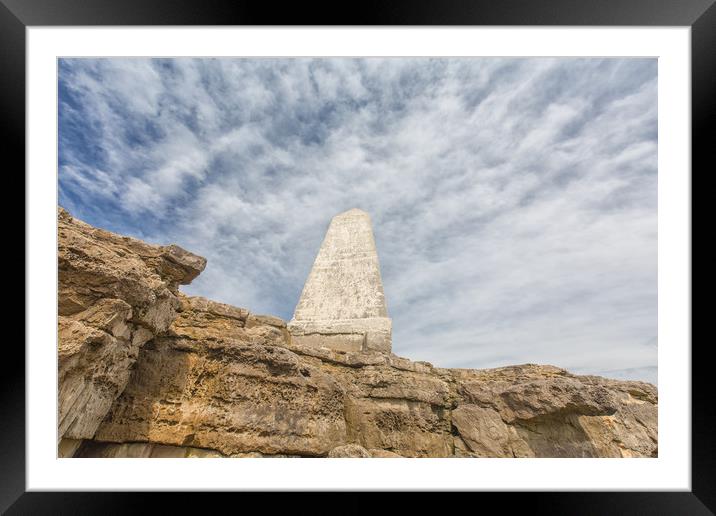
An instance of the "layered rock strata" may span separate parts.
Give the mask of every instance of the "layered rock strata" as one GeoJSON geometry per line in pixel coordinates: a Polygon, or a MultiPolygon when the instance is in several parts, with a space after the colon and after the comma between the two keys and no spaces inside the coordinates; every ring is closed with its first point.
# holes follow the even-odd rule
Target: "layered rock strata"
{"type": "Polygon", "coordinates": [[[75,440],[91,438],[116,399],[124,390],[141,347],[152,338],[167,331],[176,317],[180,303],[177,296],[179,284],[188,284],[205,268],[205,259],[187,252],[177,246],[155,246],[93,227],[72,217],[61,207],[58,212],[58,437],[75,440]]]}
{"type": "Polygon", "coordinates": [[[402,358],[386,351],[332,349],[295,338],[282,320],[198,297],[188,297],[177,291],[177,285],[190,281],[204,268],[204,260],[173,247],[153,246],[89,227],[60,210],[59,369],[59,456],[72,457],[656,457],[658,394],[653,384],[574,375],[557,367],[531,364],[483,370],[447,369],[402,358]]]}

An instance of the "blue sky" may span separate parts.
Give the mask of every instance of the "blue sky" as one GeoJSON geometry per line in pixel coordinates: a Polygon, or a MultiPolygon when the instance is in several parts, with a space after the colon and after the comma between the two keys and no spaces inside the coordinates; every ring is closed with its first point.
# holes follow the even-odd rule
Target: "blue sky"
{"type": "Polygon", "coordinates": [[[94,225],[159,244],[175,243],[208,259],[206,271],[182,291],[289,319],[332,215],[356,206],[372,216],[389,312],[394,324],[394,353],[440,366],[480,368],[525,363],[549,363],[577,372],[657,382],[657,63],[655,59],[475,58],[451,59],[61,59],[59,65],[59,202],[72,214],[94,225]]]}

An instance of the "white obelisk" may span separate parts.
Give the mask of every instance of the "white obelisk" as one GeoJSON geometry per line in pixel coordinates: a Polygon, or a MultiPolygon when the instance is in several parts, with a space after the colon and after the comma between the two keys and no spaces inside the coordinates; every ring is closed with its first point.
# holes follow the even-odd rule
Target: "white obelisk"
{"type": "Polygon", "coordinates": [[[391,351],[391,321],[388,317],[378,258],[369,215],[360,209],[352,209],[333,217],[288,327],[294,342],[305,345],[347,351],[391,351]]]}

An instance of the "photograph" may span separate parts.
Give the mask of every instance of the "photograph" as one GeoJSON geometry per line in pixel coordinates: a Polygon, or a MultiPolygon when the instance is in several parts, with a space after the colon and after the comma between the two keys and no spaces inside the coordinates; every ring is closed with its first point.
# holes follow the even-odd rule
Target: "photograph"
{"type": "Polygon", "coordinates": [[[8,193],[21,170],[25,238],[24,257],[24,346],[9,346],[3,380],[3,438],[0,444],[0,514],[125,514],[145,511],[158,499],[167,510],[211,512],[282,493],[346,493],[345,511],[363,511],[363,493],[472,494],[533,515],[713,515],[716,510],[713,391],[707,341],[693,332],[693,227],[694,177],[707,177],[713,167],[716,0],[614,0],[576,4],[568,0],[366,3],[352,13],[308,4],[276,6],[226,1],[0,0],[0,83],[8,193]]]}
{"type": "Polygon", "coordinates": [[[461,458],[611,458],[659,460],[659,123],[660,69],[658,57],[425,56],[345,57],[61,57],[57,57],[57,458],[461,458]]]}

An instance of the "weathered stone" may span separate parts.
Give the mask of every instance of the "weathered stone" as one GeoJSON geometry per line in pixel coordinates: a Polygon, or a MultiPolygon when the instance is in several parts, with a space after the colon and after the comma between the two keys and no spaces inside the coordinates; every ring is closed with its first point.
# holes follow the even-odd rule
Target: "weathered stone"
{"type": "Polygon", "coordinates": [[[58,458],[66,458],[75,456],[76,452],[83,441],[82,440],[62,438],[58,445],[58,458]]]}
{"type": "Polygon", "coordinates": [[[446,457],[452,455],[452,437],[450,433],[450,422],[444,409],[421,402],[407,399],[394,399],[348,398],[346,402],[346,420],[348,427],[348,438],[361,443],[364,447],[392,451],[406,457],[446,457]]]}
{"type": "Polygon", "coordinates": [[[216,451],[190,447],[167,445],[155,443],[108,443],[97,441],[85,441],[75,453],[74,457],[107,458],[219,458],[225,456],[216,451]]]}
{"type": "Polygon", "coordinates": [[[199,296],[181,296],[182,306],[182,310],[193,310],[197,312],[202,312],[229,319],[234,319],[241,322],[245,322],[249,315],[248,309],[238,308],[230,305],[209,300],[199,296]]]}
{"type": "Polygon", "coordinates": [[[359,445],[355,444],[349,444],[335,447],[329,452],[328,457],[331,458],[368,458],[372,455],[363,447],[359,445]]]}
{"type": "MultiPolygon", "coordinates": [[[[654,385],[571,374],[558,367],[532,364],[480,370],[439,368],[360,345],[356,351],[296,338],[279,318],[252,314],[246,309],[178,293],[175,286],[195,276],[203,260],[176,249],[161,248],[92,228],[60,212],[59,384],[59,457],[630,457],[657,457],[658,393],[654,385]]],[[[346,333],[308,334],[323,338],[350,334],[365,338],[368,318],[333,320],[333,330],[346,333]]],[[[316,330],[315,321],[304,320],[303,330],[316,330]]]]}
{"type": "Polygon", "coordinates": [[[315,357],[326,363],[333,363],[353,367],[362,367],[368,365],[388,364],[388,361],[385,354],[369,352],[350,352],[325,348],[326,347],[318,348],[311,346],[307,346],[296,343],[292,338],[287,347],[298,354],[308,357],[315,357]]]}
{"type": "MultiPolygon", "coordinates": [[[[459,435],[455,439],[461,439],[467,446],[470,452],[479,457],[507,457],[512,456],[512,450],[510,444],[510,430],[495,410],[467,404],[458,406],[452,413],[452,422],[459,435]]],[[[458,443],[454,444],[459,447],[458,443]]]]}
{"type": "Polygon", "coordinates": [[[401,455],[385,450],[376,449],[368,450],[372,458],[403,458],[401,455]]]}
{"type": "Polygon", "coordinates": [[[334,379],[312,365],[302,363],[300,357],[286,348],[283,334],[276,326],[230,327],[233,317],[216,317],[217,310],[210,303],[192,304],[190,300],[188,306],[202,306],[184,310],[167,335],[156,339],[142,349],[131,381],[97,432],[96,439],[108,442],[143,441],[211,449],[226,455],[256,452],[264,454],[292,454],[306,456],[322,456],[345,440],[345,424],[343,412],[343,390],[334,379]]]}
{"type": "Polygon", "coordinates": [[[166,331],[176,316],[180,304],[176,296],[178,284],[187,284],[203,270],[206,261],[176,246],[155,246],[95,228],[70,216],[64,209],[58,208],[58,292],[58,337],[59,409],[58,432],[60,438],[75,439],[91,438],[114,401],[124,389],[141,346],[156,334],[166,331]]]}
{"type": "Polygon", "coordinates": [[[553,457],[647,457],[657,455],[657,398],[655,386],[641,382],[624,382],[592,376],[577,376],[555,367],[529,364],[488,370],[454,370],[459,396],[458,406],[453,412],[453,424],[457,430],[456,448],[462,456],[553,457]]]}
{"type": "Polygon", "coordinates": [[[335,216],[332,220],[296,307],[293,318],[288,326],[294,341],[300,345],[347,351],[371,350],[390,353],[392,328],[387,312],[375,243],[368,214],[360,209],[353,209],[335,216]]]}
{"type": "Polygon", "coordinates": [[[273,326],[279,328],[286,328],[286,322],[279,318],[274,316],[266,315],[262,315],[250,314],[246,322],[246,326],[250,327],[266,325],[273,326]]]}

